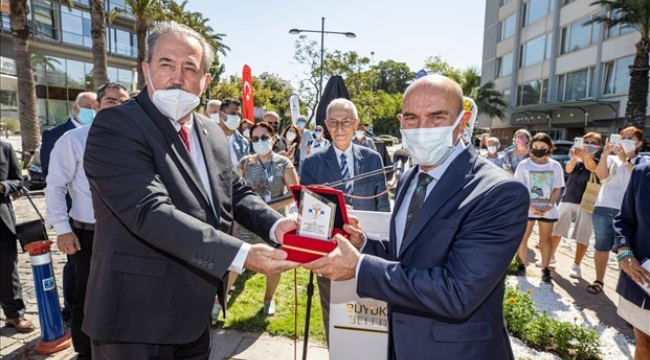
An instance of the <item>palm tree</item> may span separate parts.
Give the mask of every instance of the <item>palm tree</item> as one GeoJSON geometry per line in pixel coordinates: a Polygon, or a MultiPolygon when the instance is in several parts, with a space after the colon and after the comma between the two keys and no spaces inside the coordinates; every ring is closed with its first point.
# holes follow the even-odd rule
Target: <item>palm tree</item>
{"type": "Polygon", "coordinates": [[[478,108],[478,112],[491,118],[498,117],[496,118],[505,119],[505,115],[504,110],[507,106],[507,102],[503,97],[501,92],[496,89],[495,84],[491,81],[481,85],[481,77],[478,69],[474,67],[470,67],[460,73],[459,81],[464,95],[473,98],[478,108]]]}
{"type": "Polygon", "coordinates": [[[95,89],[108,81],[107,70],[106,41],[106,15],[104,7],[104,0],[90,0],[91,29],[93,62],[93,82],[95,89]]]}
{"type": "Polygon", "coordinates": [[[607,11],[607,15],[599,15],[584,24],[601,23],[609,27],[617,26],[634,28],[640,33],[641,38],[636,44],[636,52],[633,64],[630,68],[630,82],[627,105],[625,115],[625,121],[628,126],[634,126],[641,129],[645,127],[647,110],[649,62],[650,46],[650,1],[646,0],[599,0],[590,4],[600,6],[607,11]]]}
{"type": "Polygon", "coordinates": [[[9,5],[13,47],[13,51],[15,59],[17,74],[19,105],[19,114],[22,152],[24,164],[28,163],[31,157],[31,153],[39,147],[40,139],[40,126],[37,114],[36,90],[29,52],[29,25],[26,0],[11,0],[9,5]]]}

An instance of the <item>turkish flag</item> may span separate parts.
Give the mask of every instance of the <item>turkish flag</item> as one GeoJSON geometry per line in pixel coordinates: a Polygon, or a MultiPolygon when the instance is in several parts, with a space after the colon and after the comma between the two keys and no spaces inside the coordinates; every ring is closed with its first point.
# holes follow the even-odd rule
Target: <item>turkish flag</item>
{"type": "Polygon", "coordinates": [[[247,119],[255,122],[254,113],[254,105],[252,84],[252,80],[251,69],[248,65],[244,65],[243,69],[242,82],[243,89],[242,90],[242,113],[243,119],[247,119]]]}

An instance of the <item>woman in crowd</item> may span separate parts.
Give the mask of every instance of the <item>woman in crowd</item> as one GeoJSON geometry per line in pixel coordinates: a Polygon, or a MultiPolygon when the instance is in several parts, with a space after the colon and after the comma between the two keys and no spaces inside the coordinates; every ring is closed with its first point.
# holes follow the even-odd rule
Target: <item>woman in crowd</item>
{"type": "Polygon", "coordinates": [[[569,276],[573,278],[581,278],[581,270],[580,265],[588,247],[593,228],[591,214],[580,208],[581,201],[591,177],[595,175],[598,162],[595,155],[601,149],[601,134],[590,132],[583,136],[583,148],[574,148],[570,149],[571,159],[565,164],[565,170],[567,174],[565,191],[559,209],[559,219],[553,230],[553,255],[562,237],[569,238],[569,231],[572,221],[575,221],[572,237],[577,243],[574,260],[569,276]]]}
{"type": "Polygon", "coordinates": [[[596,280],[586,289],[593,294],[599,294],[602,290],[609,254],[613,247],[615,237],[612,222],[621,209],[621,204],[634,166],[650,163],[650,158],[639,157],[638,152],[642,145],[643,133],[640,129],[633,127],[628,127],[620,131],[620,144],[613,143],[607,140],[603,152],[601,160],[597,166],[596,173],[602,184],[595,206],[592,218],[595,237],[595,253],[594,257],[596,270],[596,280]]]}
{"type": "Polygon", "coordinates": [[[557,220],[559,215],[557,206],[557,202],[561,194],[561,189],[564,185],[564,175],[561,165],[550,157],[554,148],[552,140],[547,133],[537,133],[530,141],[531,148],[530,157],[520,162],[516,169],[515,176],[521,182],[526,185],[530,193],[531,202],[529,210],[529,219],[526,230],[518,251],[518,255],[522,264],[518,270],[518,274],[525,275],[526,256],[528,249],[528,241],[536,221],[538,225],[540,242],[540,249],[542,264],[542,282],[551,283],[551,276],[549,267],[552,251],[552,237],[553,225],[557,220]]]}
{"type": "Polygon", "coordinates": [[[497,153],[500,147],[500,143],[497,137],[491,137],[487,139],[487,148],[488,152],[487,156],[488,160],[489,160],[499,167],[502,167],[503,160],[497,153]]]}
{"type": "Polygon", "coordinates": [[[314,138],[309,145],[308,150],[308,155],[318,152],[326,150],[330,144],[329,140],[326,139],[322,136],[324,135],[323,128],[321,125],[316,126],[313,134],[314,138]]]}
{"type": "MultiPolygon", "coordinates": [[[[291,161],[287,158],[272,151],[275,132],[269,124],[261,122],[253,125],[251,129],[251,141],[255,154],[242,158],[238,166],[238,172],[254,190],[258,194],[267,202],[286,194],[290,186],[298,183],[297,173],[291,161]]],[[[280,280],[281,274],[266,276],[266,290],[264,298],[264,315],[271,315],[275,314],[275,304],[273,296],[280,280]]],[[[239,234],[241,240],[251,243],[263,243],[263,239],[242,228],[239,234]]],[[[285,216],[286,206],[292,203],[292,199],[287,200],[271,206],[285,216]]]]}
{"type": "Polygon", "coordinates": [[[509,173],[514,175],[516,169],[519,163],[524,159],[528,157],[529,151],[529,144],[531,139],[531,135],[526,129],[520,129],[515,132],[513,139],[514,144],[516,145],[515,148],[508,150],[504,155],[502,163],[502,167],[509,173]]]}
{"type": "Polygon", "coordinates": [[[283,130],[282,136],[286,141],[289,148],[288,152],[286,157],[292,160],[297,173],[299,171],[300,157],[303,155],[300,152],[300,146],[302,139],[302,132],[297,126],[293,125],[289,125],[283,130]]]}
{"type": "Polygon", "coordinates": [[[243,135],[250,144],[251,137],[250,136],[250,129],[254,124],[254,122],[250,120],[246,119],[242,119],[239,124],[238,129],[239,133],[243,135]]]}
{"type": "Polygon", "coordinates": [[[650,359],[650,297],[646,291],[650,291],[650,273],[640,266],[640,261],[650,258],[650,205],[650,164],[635,167],[623,198],[620,214],[615,218],[614,225],[616,240],[614,250],[618,253],[617,257],[621,271],[616,290],[619,295],[618,314],[633,326],[636,343],[634,360],[650,359]],[[643,290],[637,283],[645,284],[647,290],[643,290]]]}

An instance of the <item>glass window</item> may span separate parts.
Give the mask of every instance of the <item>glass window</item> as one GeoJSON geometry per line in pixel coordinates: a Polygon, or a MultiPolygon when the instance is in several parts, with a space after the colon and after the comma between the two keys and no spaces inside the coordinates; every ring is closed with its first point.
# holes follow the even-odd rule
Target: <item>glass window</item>
{"type": "Polygon", "coordinates": [[[67,60],[67,65],[68,73],[67,71],[68,83],[68,88],[79,89],[86,89],[86,79],[85,66],[84,62],[72,60],[67,60]]]}
{"type": "Polygon", "coordinates": [[[1,13],[1,20],[0,25],[3,30],[11,30],[10,16],[9,13],[3,13],[5,12],[1,13]]]}
{"type": "Polygon", "coordinates": [[[64,123],[72,112],[71,102],[64,100],[47,100],[47,107],[48,123],[53,125],[58,124],[64,123]]]}
{"type": "Polygon", "coordinates": [[[118,69],[113,67],[107,67],[107,73],[108,81],[111,81],[116,82],[119,80],[118,75],[118,69]]]}
{"type": "MultiPolygon", "coordinates": [[[[636,31],[634,28],[628,26],[622,25],[618,25],[612,26],[608,28],[607,34],[607,38],[613,38],[618,36],[623,35],[636,31]]],[[[611,13],[610,17],[617,17],[618,13],[616,11],[615,13],[611,13]]]]}
{"type": "Polygon", "coordinates": [[[555,0],[530,0],[528,3],[524,4],[524,13],[523,26],[526,26],[535,22],[545,17],[554,9],[554,4],[555,0]]]}
{"type": "Polygon", "coordinates": [[[47,100],[42,98],[38,98],[37,100],[38,114],[39,123],[42,125],[53,125],[55,124],[50,124],[46,122],[47,116],[47,100]]]}
{"type": "Polygon", "coordinates": [[[31,1],[33,12],[34,29],[33,30],[35,35],[37,36],[49,38],[55,40],[59,40],[55,15],[58,9],[57,5],[51,1],[43,0],[35,0],[31,1]]]}
{"type": "Polygon", "coordinates": [[[513,0],[501,0],[501,5],[504,5],[510,2],[511,1],[513,0]]]}
{"type": "Polygon", "coordinates": [[[512,71],[513,63],[513,53],[509,53],[497,59],[497,77],[501,77],[511,75],[512,71]]]}
{"type": "Polygon", "coordinates": [[[509,16],[504,20],[500,22],[500,28],[499,41],[503,40],[513,35],[514,35],[515,31],[516,19],[516,14],[513,14],[509,16]]]}
{"type": "Polygon", "coordinates": [[[88,12],[75,9],[68,9],[65,6],[61,13],[63,25],[62,28],[64,42],[80,46],[88,47],[88,48],[92,47],[91,26],[90,15],[88,12]]]}
{"type": "Polygon", "coordinates": [[[521,51],[519,67],[525,67],[542,62],[544,59],[545,53],[545,47],[546,35],[542,35],[529,41],[523,45],[521,51]]]}
{"type": "Polygon", "coordinates": [[[593,68],[589,68],[570,73],[561,75],[558,78],[558,101],[567,101],[587,98],[593,95],[593,68]]]}
{"type": "Polygon", "coordinates": [[[599,41],[601,28],[600,25],[594,24],[584,25],[589,18],[583,18],[562,29],[561,34],[561,54],[564,54],[583,49],[599,41]]]}
{"type": "Polygon", "coordinates": [[[604,94],[623,94],[628,92],[630,76],[630,66],[632,66],[634,60],[634,56],[630,56],[618,59],[612,62],[607,63],[605,69],[605,81],[604,94]]]}
{"type": "Polygon", "coordinates": [[[118,69],[118,79],[117,81],[123,85],[126,89],[130,91],[133,87],[133,73],[131,70],[123,69],[118,69]]]}
{"type": "Polygon", "coordinates": [[[46,77],[48,86],[49,85],[66,87],[66,59],[62,58],[55,57],[49,56],[44,56],[42,65],[45,69],[46,77]]]}
{"type": "Polygon", "coordinates": [[[537,104],[546,101],[546,96],[548,84],[548,78],[543,80],[536,80],[532,81],[522,84],[518,85],[517,89],[517,93],[516,106],[519,106],[537,104]]]}

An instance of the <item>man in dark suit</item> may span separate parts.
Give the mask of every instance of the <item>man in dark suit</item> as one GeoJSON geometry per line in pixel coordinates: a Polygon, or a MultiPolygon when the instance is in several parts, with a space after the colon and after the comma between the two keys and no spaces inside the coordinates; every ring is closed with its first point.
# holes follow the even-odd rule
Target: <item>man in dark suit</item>
{"type": "Polygon", "coordinates": [[[147,60],[142,64],[147,85],[133,101],[99,112],[90,130],[84,160],[86,174],[90,184],[96,224],[90,275],[88,283],[83,330],[92,340],[93,359],[206,359],[210,349],[210,312],[217,293],[224,306],[226,293],[224,282],[229,270],[241,273],[244,268],[267,274],[277,273],[299,265],[286,260],[286,253],[264,244],[248,245],[230,235],[234,220],[262,238],[280,241],[285,233],[296,228],[295,221],[285,218],[265,204],[233,170],[225,135],[215,122],[193,111],[200,103],[199,97],[210,82],[209,67],[215,54],[203,37],[188,27],[172,22],[161,22],[149,32],[147,60]]]}
{"type": "Polygon", "coordinates": [[[367,241],[353,219],[344,229],[351,233],[349,241],[337,235],[338,248],[326,257],[304,266],[318,274],[334,280],[357,279],[357,295],[388,301],[389,309],[389,345],[388,354],[391,359],[514,359],[502,314],[505,274],[525,231],[529,201],[525,187],[477,154],[473,147],[466,147],[458,138],[472,114],[464,111],[461,87],[451,79],[437,74],[417,79],[406,91],[403,98],[403,114],[399,116],[404,146],[419,165],[407,171],[400,180],[391,225],[390,241],[367,241]],[[362,248],[363,255],[356,250],[362,248]]]}
{"type": "MultiPolygon", "coordinates": [[[[97,108],[96,94],[92,92],[83,92],[78,94],[72,106],[72,117],[65,122],[43,132],[40,153],[41,166],[44,180],[48,178],[51,153],[56,143],[62,135],[69,131],[82,126],[79,116],[81,109],[87,109],[85,111],[97,108]]],[[[67,322],[71,319],[72,305],[76,279],[72,262],[68,261],[64,266],[62,288],[63,288],[64,308],[62,311],[63,320],[67,322]]],[[[71,200],[69,196],[66,196],[67,205],[69,210],[71,206],[71,200]]]]}
{"type": "MultiPolygon", "coordinates": [[[[346,99],[335,99],[327,106],[327,119],[325,123],[332,138],[332,145],[325,151],[316,153],[306,158],[301,171],[300,184],[305,185],[324,184],[359,175],[383,168],[381,157],[377,152],[363,146],[354,144],[352,140],[359,123],[358,113],[355,104],[346,99]]],[[[361,198],[345,197],[346,201],[354,210],[390,212],[390,206],[386,189],[386,176],[382,173],[363,179],[351,181],[336,188],[350,195],[361,198]]],[[[329,340],[330,280],[323,278],[318,278],[318,283],[320,299],[326,336],[329,340]]]]}
{"type": "Polygon", "coordinates": [[[17,266],[16,220],[9,195],[20,190],[23,183],[20,168],[12,144],[0,141],[0,301],[6,320],[6,326],[13,327],[19,332],[26,333],[35,330],[35,326],[28,320],[24,318],[25,305],[22,298],[22,291],[17,266]]]}

